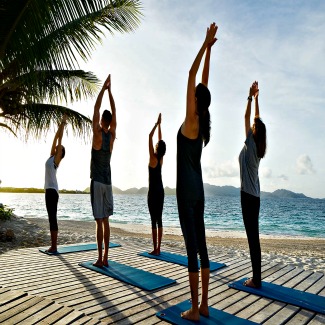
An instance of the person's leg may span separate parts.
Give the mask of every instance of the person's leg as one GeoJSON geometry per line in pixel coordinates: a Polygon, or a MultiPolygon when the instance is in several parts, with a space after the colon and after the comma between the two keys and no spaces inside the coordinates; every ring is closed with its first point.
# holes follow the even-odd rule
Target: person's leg
{"type": "Polygon", "coordinates": [[[157,253],[159,256],[161,249],[161,244],[163,232],[163,227],[159,227],[158,230],[158,236],[157,249],[157,253]]]}
{"type": "Polygon", "coordinates": [[[153,247],[154,247],[153,251],[148,254],[155,255],[157,254],[157,228],[153,228],[152,226],[152,235],[153,247]]]}
{"type": "Polygon", "coordinates": [[[157,244],[157,254],[159,255],[160,253],[162,237],[163,233],[162,216],[164,200],[164,193],[163,190],[160,194],[158,208],[159,208],[157,216],[158,233],[157,244]]]}
{"type": "Polygon", "coordinates": [[[51,246],[48,250],[48,252],[56,252],[57,250],[58,227],[57,220],[57,212],[58,198],[58,194],[56,190],[54,189],[46,189],[45,200],[46,198],[46,206],[48,214],[49,221],[50,227],[51,242],[51,246]]]}
{"type": "Polygon", "coordinates": [[[202,293],[200,305],[199,309],[199,313],[204,316],[209,316],[208,301],[208,294],[209,284],[210,272],[210,268],[201,268],[201,279],[202,293]]]}
{"type": "Polygon", "coordinates": [[[185,242],[187,252],[188,260],[188,269],[192,308],[182,313],[180,317],[191,320],[199,320],[200,316],[199,312],[198,299],[198,285],[199,277],[198,268],[197,251],[198,251],[196,234],[195,229],[194,210],[191,206],[190,208],[186,202],[185,205],[180,204],[178,205],[179,215],[180,222],[185,242]]]}
{"type": "Polygon", "coordinates": [[[198,301],[198,293],[199,273],[197,272],[189,272],[189,280],[191,295],[191,302],[192,306],[191,309],[181,313],[181,317],[190,320],[194,321],[198,321],[200,318],[199,308],[198,301]]]}
{"type": "Polygon", "coordinates": [[[96,221],[96,237],[98,253],[98,258],[96,262],[92,264],[95,266],[102,267],[103,265],[102,251],[103,239],[103,219],[95,219],[96,221]]]}
{"type": "Polygon", "coordinates": [[[150,215],[151,221],[152,237],[153,247],[154,249],[149,254],[153,255],[157,255],[157,223],[156,219],[157,213],[157,209],[155,197],[153,193],[148,193],[148,198],[147,203],[148,201],[148,207],[150,215]]]}
{"type": "Polygon", "coordinates": [[[204,218],[204,201],[198,201],[198,202],[195,208],[195,225],[198,247],[199,254],[200,258],[201,269],[201,288],[202,292],[201,295],[201,299],[199,311],[201,315],[207,316],[209,315],[208,304],[208,294],[210,271],[210,266],[207,248],[206,243],[205,229],[204,218]]]}
{"type": "Polygon", "coordinates": [[[102,262],[104,266],[108,266],[108,253],[109,249],[110,233],[110,228],[109,221],[108,217],[104,217],[106,218],[103,218],[103,231],[104,249],[104,253],[102,262]]]}
{"type": "Polygon", "coordinates": [[[260,203],[260,199],[249,194],[241,191],[241,203],[242,207],[243,219],[247,236],[249,247],[252,266],[253,272],[253,278],[245,282],[245,285],[255,287],[260,287],[261,283],[261,252],[259,236],[259,223],[258,223],[260,203]]]}

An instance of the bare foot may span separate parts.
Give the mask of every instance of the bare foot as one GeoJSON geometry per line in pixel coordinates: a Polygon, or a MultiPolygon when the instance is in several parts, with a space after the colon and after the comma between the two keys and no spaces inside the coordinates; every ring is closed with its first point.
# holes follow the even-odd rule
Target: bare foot
{"type": "Polygon", "coordinates": [[[106,260],[103,260],[102,265],[106,267],[107,267],[109,266],[107,258],[106,260]]]}
{"type": "Polygon", "coordinates": [[[92,264],[93,266],[98,267],[103,267],[103,264],[101,260],[97,260],[96,262],[92,264]]]}
{"type": "Polygon", "coordinates": [[[181,313],[181,317],[188,320],[195,321],[199,321],[200,317],[199,311],[196,312],[192,310],[192,308],[186,311],[181,313]]]}
{"type": "Polygon", "coordinates": [[[156,254],[156,255],[160,255],[160,249],[157,249],[156,254]]]}
{"type": "Polygon", "coordinates": [[[148,254],[152,255],[158,255],[156,250],[153,250],[153,251],[148,254]]]}
{"type": "Polygon", "coordinates": [[[260,286],[256,286],[254,283],[252,278],[250,278],[246,280],[243,284],[245,286],[255,288],[260,288],[260,286]]]}
{"type": "Polygon", "coordinates": [[[201,315],[207,317],[209,317],[209,311],[208,306],[201,303],[199,309],[200,316],[201,315]]]}

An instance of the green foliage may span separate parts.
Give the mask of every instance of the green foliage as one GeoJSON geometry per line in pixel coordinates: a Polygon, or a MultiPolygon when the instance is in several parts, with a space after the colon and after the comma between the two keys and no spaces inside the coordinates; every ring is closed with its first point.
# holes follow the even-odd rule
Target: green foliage
{"type": "Polygon", "coordinates": [[[1,23],[0,38],[0,128],[7,129],[16,135],[17,131],[24,132],[26,138],[30,135],[39,138],[47,132],[52,122],[59,124],[63,114],[67,114],[67,121],[72,127],[74,134],[87,136],[91,129],[91,122],[89,118],[58,104],[77,101],[86,98],[93,97],[98,91],[99,81],[95,75],[90,72],[79,70],[78,59],[88,60],[96,44],[100,43],[106,29],[112,35],[114,31],[123,32],[130,32],[135,30],[139,24],[141,15],[139,0],[54,0],[7,0],[0,2],[0,19],[1,23]]]}
{"type": "Polygon", "coordinates": [[[0,220],[4,221],[9,220],[10,220],[13,215],[13,211],[14,209],[7,208],[7,207],[1,204],[0,205],[0,220]]]}

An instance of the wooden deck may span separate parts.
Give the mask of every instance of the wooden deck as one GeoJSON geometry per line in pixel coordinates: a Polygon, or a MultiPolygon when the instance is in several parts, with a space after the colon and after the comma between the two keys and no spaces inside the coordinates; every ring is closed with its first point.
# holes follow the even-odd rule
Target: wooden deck
{"type": "MultiPolygon", "coordinates": [[[[41,253],[35,248],[16,250],[0,255],[0,323],[11,324],[122,324],[149,324],[166,323],[156,318],[155,313],[159,311],[189,298],[188,279],[187,271],[185,267],[138,256],[137,253],[147,249],[141,243],[137,247],[121,240],[122,247],[110,249],[110,259],[160,275],[175,279],[178,283],[152,292],[148,292],[81,267],[77,263],[96,259],[96,251],[91,251],[66,254],[58,256],[49,256],[41,253]]],[[[274,301],[229,288],[228,283],[251,274],[250,261],[226,256],[209,256],[214,261],[226,263],[228,266],[211,274],[209,293],[209,304],[214,307],[255,322],[269,325],[284,324],[308,324],[312,325],[325,324],[325,315],[319,314],[280,302],[274,301]]],[[[263,265],[262,280],[325,296],[325,276],[321,273],[315,273],[291,266],[273,263],[263,265]]],[[[168,251],[184,254],[184,251],[174,249],[168,251]]]]}

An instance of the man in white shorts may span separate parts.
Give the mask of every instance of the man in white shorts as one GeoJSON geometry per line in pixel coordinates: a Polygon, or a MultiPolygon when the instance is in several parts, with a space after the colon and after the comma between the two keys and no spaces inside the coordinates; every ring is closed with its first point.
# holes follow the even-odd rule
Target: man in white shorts
{"type": "Polygon", "coordinates": [[[98,260],[92,265],[100,267],[108,266],[108,254],[110,234],[109,220],[108,219],[113,213],[113,200],[110,162],[113,146],[116,136],[116,112],[115,103],[111,91],[111,78],[110,74],[104,83],[95,103],[92,124],[93,132],[93,136],[91,156],[91,186],[90,186],[92,210],[96,223],[96,237],[98,249],[98,260]],[[100,120],[100,110],[103,96],[106,90],[108,91],[109,100],[111,108],[111,112],[107,110],[104,111],[100,120]],[[104,241],[104,255],[102,247],[104,241]]]}

